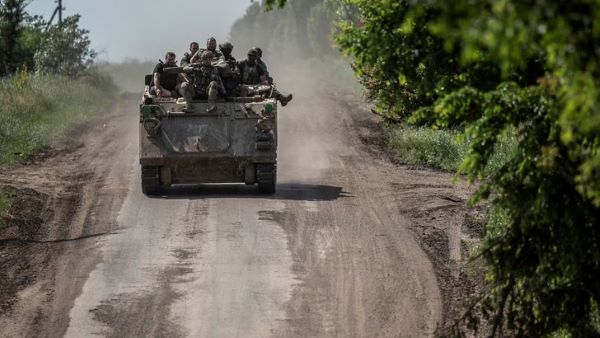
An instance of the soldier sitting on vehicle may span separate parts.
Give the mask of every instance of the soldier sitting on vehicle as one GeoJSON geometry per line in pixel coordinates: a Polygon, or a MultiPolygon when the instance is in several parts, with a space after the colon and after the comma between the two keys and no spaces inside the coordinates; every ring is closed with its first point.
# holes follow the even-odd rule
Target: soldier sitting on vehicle
{"type": "Polygon", "coordinates": [[[239,96],[239,89],[238,91],[240,72],[237,63],[236,59],[231,55],[233,49],[233,45],[229,42],[226,42],[218,46],[224,57],[214,64],[218,69],[224,85],[226,92],[226,96],[239,96]]]}
{"type": "Polygon", "coordinates": [[[218,94],[225,95],[225,90],[218,71],[211,63],[214,57],[211,51],[204,51],[201,56],[201,61],[200,65],[192,65],[183,68],[183,71],[191,75],[191,82],[185,82],[181,87],[181,93],[187,103],[187,107],[183,111],[192,111],[191,103],[194,97],[201,99],[207,99],[209,104],[207,111],[210,112],[216,110],[216,100],[218,94]]]}
{"type": "Polygon", "coordinates": [[[263,68],[265,75],[266,78],[269,84],[273,84],[273,79],[269,75],[268,69],[266,63],[262,60],[263,52],[262,54],[262,49],[258,47],[254,47],[254,48],[257,52],[257,63],[263,68]]]}
{"type": "MultiPolygon", "coordinates": [[[[264,68],[258,64],[257,60],[258,56],[256,49],[250,49],[248,53],[247,59],[237,63],[240,70],[241,92],[249,95],[257,85],[264,85],[268,86],[270,85],[267,78],[266,73],[264,68]]],[[[281,102],[282,106],[286,106],[288,102],[292,100],[293,96],[292,94],[284,95],[273,88],[271,96],[278,99],[281,102]]]]}
{"type": "Polygon", "coordinates": [[[216,49],[217,47],[217,42],[215,38],[214,37],[210,37],[207,41],[206,48],[204,48],[200,49],[198,53],[197,52],[196,57],[192,57],[191,62],[192,63],[200,62],[199,61],[201,56],[204,51],[208,51],[212,52],[213,56],[213,62],[216,62],[223,57],[222,53],[216,49]]]}
{"type": "Polygon", "coordinates": [[[186,52],[180,61],[180,66],[183,67],[188,66],[191,62],[192,57],[197,53],[199,49],[199,45],[198,42],[191,42],[189,48],[189,52],[186,52]]]}
{"type": "Polygon", "coordinates": [[[175,98],[179,97],[178,90],[179,89],[178,80],[184,81],[179,74],[173,73],[168,73],[164,72],[164,68],[177,67],[175,53],[171,52],[167,52],[165,56],[165,62],[160,61],[154,68],[152,80],[150,84],[150,94],[160,97],[170,97],[175,98]]]}

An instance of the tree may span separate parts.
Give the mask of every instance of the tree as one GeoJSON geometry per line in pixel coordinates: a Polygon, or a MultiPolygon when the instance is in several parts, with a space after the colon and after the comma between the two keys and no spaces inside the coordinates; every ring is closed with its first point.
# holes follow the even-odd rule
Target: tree
{"type": "Polygon", "coordinates": [[[65,18],[60,26],[57,25],[50,28],[46,34],[40,46],[36,51],[34,58],[37,72],[51,74],[59,74],[69,76],[77,76],[91,65],[96,56],[96,52],[90,48],[90,40],[88,36],[89,31],[79,27],[79,14],[65,18]]]}
{"type": "MultiPolygon", "coordinates": [[[[490,199],[493,215],[501,214],[503,222],[490,222],[486,228],[480,254],[485,258],[490,289],[469,311],[473,325],[479,316],[490,322],[492,336],[506,333],[519,336],[573,336],[588,337],[600,335],[600,283],[596,276],[600,274],[600,72],[600,0],[549,1],[467,0],[389,1],[345,0],[347,4],[358,7],[359,21],[348,21],[342,24],[338,42],[344,51],[353,58],[356,71],[379,106],[395,118],[442,127],[458,126],[464,129],[471,148],[460,170],[472,180],[485,178],[473,200],[490,199]],[[518,148],[514,157],[499,170],[486,177],[484,170],[500,135],[508,132],[517,133],[518,148]]],[[[457,325],[455,334],[463,335],[457,325]]]]}
{"type": "Polygon", "coordinates": [[[0,76],[4,76],[13,73],[17,68],[20,62],[18,57],[19,51],[18,41],[21,35],[23,28],[23,23],[26,17],[25,8],[26,4],[25,0],[7,0],[0,3],[0,76]]]}

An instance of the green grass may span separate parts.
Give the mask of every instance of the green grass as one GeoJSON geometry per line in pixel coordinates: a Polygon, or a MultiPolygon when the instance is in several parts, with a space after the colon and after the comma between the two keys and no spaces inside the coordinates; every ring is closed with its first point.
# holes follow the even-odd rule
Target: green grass
{"type": "Polygon", "coordinates": [[[114,98],[114,89],[109,78],[96,74],[91,74],[77,79],[55,76],[32,75],[25,73],[20,73],[11,78],[0,79],[0,166],[30,155],[47,145],[52,139],[64,135],[73,125],[107,109],[114,98]]]}
{"type": "MultiPolygon", "coordinates": [[[[401,161],[407,164],[430,167],[447,171],[457,171],[468,150],[468,142],[459,139],[460,132],[453,130],[439,130],[423,127],[414,127],[406,125],[394,125],[387,128],[387,137],[389,147],[401,161]]],[[[490,159],[486,171],[491,173],[498,169],[508,161],[513,155],[517,145],[514,135],[508,133],[500,138],[500,142],[496,146],[494,155],[490,159]]]]}

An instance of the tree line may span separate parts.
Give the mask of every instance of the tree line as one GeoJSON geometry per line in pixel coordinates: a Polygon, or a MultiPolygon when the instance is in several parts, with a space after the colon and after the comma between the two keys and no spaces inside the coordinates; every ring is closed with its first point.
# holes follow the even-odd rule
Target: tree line
{"type": "Polygon", "coordinates": [[[266,58],[270,60],[297,60],[317,56],[322,57],[339,56],[339,52],[331,45],[331,35],[337,15],[335,1],[326,0],[291,0],[285,8],[271,12],[265,12],[265,3],[253,2],[247,10],[244,16],[237,20],[232,26],[230,34],[232,42],[237,50],[243,55],[249,48],[258,47],[264,50],[266,58]]]}
{"type": "MultiPolygon", "coordinates": [[[[600,336],[600,209],[600,0],[553,1],[549,0],[408,1],[358,0],[318,1],[266,0],[263,7],[256,5],[238,25],[246,27],[262,27],[265,15],[260,9],[280,8],[268,20],[279,18],[278,25],[269,22],[270,32],[265,33],[275,45],[282,32],[310,36],[306,18],[304,6],[328,8],[326,20],[332,17],[335,44],[350,60],[370,99],[374,100],[388,123],[405,123],[433,128],[458,130],[469,144],[469,150],[458,172],[481,183],[471,202],[488,200],[492,215],[502,215],[487,224],[478,256],[484,258],[488,288],[465,312],[464,322],[453,327],[450,333],[459,337],[487,326],[490,336],[589,337],[600,336]],[[518,143],[515,155],[497,170],[488,174],[485,169],[500,137],[513,132],[518,143]],[[246,22],[252,16],[260,19],[246,22]]],[[[302,41],[298,53],[308,51],[319,56],[319,49],[306,49],[310,44],[302,41]]]]}

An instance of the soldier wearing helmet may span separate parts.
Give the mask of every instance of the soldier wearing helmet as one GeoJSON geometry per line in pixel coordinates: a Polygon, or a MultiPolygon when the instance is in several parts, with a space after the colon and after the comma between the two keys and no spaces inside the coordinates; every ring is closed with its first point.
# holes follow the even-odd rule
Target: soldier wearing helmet
{"type": "MultiPolygon", "coordinates": [[[[254,48],[249,50],[247,59],[238,63],[238,66],[240,70],[240,78],[241,84],[247,88],[258,85],[270,85],[267,78],[265,69],[257,62],[259,52],[254,48]]],[[[292,94],[284,95],[274,89],[272,92],[272,96],[278,99],[284,107],[293,98],[292,94]]]]}
{"type": "Polygon", "coordinates": [[[233,46],[230,42],[226,42],[224,43],[219,45],[219,49],[222,54],[224,59],[227,61],[236,61],[236,60],[231,54],[234,47],[233,46]]]}
{"type": "Polygon", "coordinates": [[[218,69],[224,85],[228,96],[238,96],[238,90],[240,73],[236,59],[231,55],[233,49],[233,45],[229,42],[224,43],[219,45],[219,48],[223,55],[223,58],[218,61],[214,64],[218,69]]]}
{"type": "Polygon", "coordinates": [[[238,67],[240,71],[241,81],[242,84],[249,85],[268,84],[266,77],[265,70],[257,63],[258,54],[257,50],[253,48],[249,50],[246,59],[238,63],[238,67]]]}
{"type": "Polygon", "coordinates": [[[200,57],[200,64],[198,65],[184,67],[184,72],[190,74],[192,80],[182,85],[182,95],[186,101],[187,105],[186,109],[183,111],[192,111],[191,106],[193,98],[203,99],[207,99],[209,104],[207,111],[210,112],[216,110],[216,100],[218,94],[225,95],[225,89],[218,71],[212,64],[214,56],[210,51],[205,50],[200,57]]]}
{"type": "Polygon", "coordinates": [[[254,47],[254,48],[257,52],[257,62],[263,69],[268,82],[271,84],[273,83],[273,82],[272,78],[270,78],[268,70],[266,63],[262,60],[263,52],[262,54],[262,49],[258,47],[254,47]]]}

